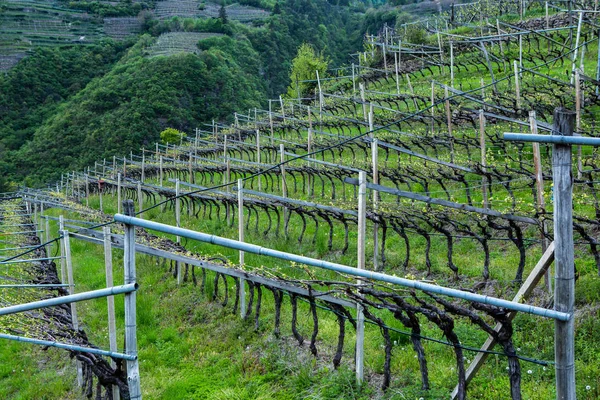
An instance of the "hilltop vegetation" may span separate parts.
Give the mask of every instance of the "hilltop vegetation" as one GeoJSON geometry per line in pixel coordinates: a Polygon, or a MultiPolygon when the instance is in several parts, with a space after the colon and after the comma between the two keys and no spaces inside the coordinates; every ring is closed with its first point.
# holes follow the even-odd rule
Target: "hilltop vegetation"
{"type": "MultiPolygon", "coordinates": [[[[267,97],[283,93],[288,85],[292,59],[302,43],[309,43],[338,65],[347,60],[349,51],[359,48],[362,17],[346,8],[332,6],[326,1],[289,1],[273,4],[274,13],[253,26],[219,18],[148,20],[144,28],[148,34],[122,42],[105,40],[95,45],[39,49],[0,79],[0,129],[2,162],[0,166],[0,189],[7,190],[7,182],[25,181],[28,185],[35,185],[57,177],[62,172],[83,167],[94,160],[154,143],[160,131],[168,126],[187,131],[210,121],[231,118],[233,110],[246,110],[265,104],[267,97]],[[167,32],[213,32],[227,35],[198,41],[198,54],[181,54],[168,57],[147,58],[147,51],[159,35],[167,32]]],[[[114,7],[100,2],[78,3],[77,7],[102,14],[105,7],[114,7]]],[[[133,3],[123,13],[115,11],[116,15],[128,15],[142,7],[151,7],[151,3],[133,3]]],[[[261,2],[253,5],[269,6],[261,2]]]]}

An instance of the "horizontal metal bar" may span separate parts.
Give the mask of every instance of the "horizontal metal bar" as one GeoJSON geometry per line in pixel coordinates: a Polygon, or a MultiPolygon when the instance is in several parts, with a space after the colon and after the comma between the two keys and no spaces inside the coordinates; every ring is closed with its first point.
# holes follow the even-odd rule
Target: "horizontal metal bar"
{"type": "Polygon", "coordinates": [[[14,284],[12,285],[0,285],[0,289],[11,288],[51,288],[64,287],[68,287],[71,285],[65,284],[14,284]]]}
{"type": "Polygon", "coordinates": [[[0,235],[11,235],[26,234],[33,233],[44,232],[44,230],[30,230],[32,231],[27,231],[9,232],[0,232],[0,235]]]}
{"type": "Polygon", "coordinates": [[[117,359],[123,359],[132,361],[137,359],[137,356],[128,355],[99,349],[85,347],[50,341],[29,338],[5,334],[0,334],[0,339],[4,339],[27,343],[64,349],[79,352],[83,352],[105,356],[117,359]]]}
{"type": "Polygon", "coordinates": [[[363,278],[376,280],[415,289],[470,301],[502,307],[507,309],[565,321],[571,319],[571,314],[506,300],[426,283],[385,274],[356,268],[344,265],[275,250],[256,245],[181,228],[120,214],[114,214],[115,221],[158,231],[229,248],[300,263],[363,278]]]}
{"type": "Polygon", "coordinates": [[[583,145],[600,146],[600,138],[554,135],[525,134],[521,133],[508,133],[508,132],[503,135],[504,140],[511,141],[534,142],[540,143],[563,144],[583,145]]]}
{"type": "Polygon", "coordinates": [[[21,263],[36,262],[51,260],[57,259],[61,259],[63,257],[58,256],[56,257],[51,257],[32,259],[20,259],[16,260],[4,261],[0,262],[0,265],[9,264],[21,263]]]}
{"type": "MultiPolygon", "coordinates": [[[[454,202],[442,199],[426,196],[416,193],[397,189],[371,183],[367,183],[366,186],[369,189],[402,197],[430,204],[434,204],[450,208],[487,215],[514,221],[537,225],[538,221],[532,218],[508,214],[504,214],[498,211],[486,208],[475,207],[467,204],[454,202]]],[[[344,182],[354,185],[358,185],[358,179],[352,178],[345,178],[344,182]]]]}
{"type": "MultiPolygon", "coordinates": [[[[288,283],[278,281],[236,269],[186,256],[184,256],[148,246],[136,243],[136,252],[180,262],[182,264],[186,264],[193,265],[230,276],[240,278],[267,286],[276,288],[303,296],[312,296],[321,300],[351,308],[356,308],[356,303],[333,296],[314,289],[309,292],[308,290],[288,283]]],[[[72,237],[89,242],[101,245],[104,243],[102,233],[85,229],[84,232],[89,234],[90,236],[80,234],[70,233],[72,237]]],[[[111,234],[114,248],[123,248],[123,235],[111,234]]]]}
{"type": "Polygon", "coordinates": [[[108,288],[85,292],[38,301],[0,308],[0,315],[7,315],[37,309],[71,303],[83,301],[97,298],[129,293],[138,289],[138,283],[132,283],[125,285],[117,286],[108,288]]]}
{"type": "Polygon", "coordinates": [[[30,248],[39,247],[39,245],[30,245],[26,246],[19,247],[5,248],[0,248],[0,252],[5,251],[21,250],[30,248]]]}

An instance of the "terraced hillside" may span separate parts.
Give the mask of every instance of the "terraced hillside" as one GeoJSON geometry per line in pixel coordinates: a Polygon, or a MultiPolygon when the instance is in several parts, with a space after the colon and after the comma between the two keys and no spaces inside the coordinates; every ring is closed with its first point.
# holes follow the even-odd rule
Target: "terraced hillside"
{"type": "MultiPolygon", "coordinates": [[[[205,242],[159,233],[158,228],[138,229],[140,281],[139,353],[142,391],[150,398],[361,398],[448,398],[456,387],[456,398],[555,399],[554,320],[480,302],[458,300],[414,288],[433,284],[552,309],[552,273],[544,277],[554,247],[552,146],[505,141],[503,132],[552,133],[557,105],[570,109],[575,131],[585,137],[597,137],[597,94],[598,42],[595,13],[583,13],[577,30],[573,16],[560,12],[521,22],[516,14],[499,15],[495,24],[474,20],[456,27],[433,21],[381,31],[381,35],[366,38],[365,50],[351,67],[301,83],[308,87],[299,97],[270,100],[268,109],[239,110],[232,124],[218,123],[199,127],[174,143],[157,143],[150,148],[98,161],[82,171],[70,173],[44,190],[23,189],[16,196],[45,210],[50,231],[56,232],[56,215],[63,214],[80,241],[73,253],[76,262],[101,258],[99,225],[111,224],[115,245],[122,243],[119,224],[110,223],[125,199],[134,200],[138,218],[209,234],[205,242]],[[386,274],[387,283],[365,278],[358,281],[353,270],[331,271],[332,263],[386,274]],[[364,321],[364,384],[356,384],[355,373],[360,377],[362,317],[364,321]],[[273,257],[270,249],[309,257],[303,262],[273,257]],[[224,237],[264,247],[223,247],[224,237]],[[410,43],[407,38],[412,29],[420,29],[424,43],[410,43]],[[489,335],[500,345],[480,350],[489,335]],[[524,281],[541,283],[523,288],[524,281]],[[406,286],[394,285],[402,277],[406,286]]],[[[597,246],[600,208],[596,194],[599,166],[595,150],[573,148],[573,224],[575,252],[575,371],[578,398],[600,397],[597,326],[600,259],[597,246]]],[[[104,269],[101,260],[75,270],[78,291],[104,285],[104,269]]],[[[107,346],[104,311],[91,306],[80,314],[90,325],[90,341],[107,346]]],[[[533,5],[530,13],[543,13],[533,5]]]]}

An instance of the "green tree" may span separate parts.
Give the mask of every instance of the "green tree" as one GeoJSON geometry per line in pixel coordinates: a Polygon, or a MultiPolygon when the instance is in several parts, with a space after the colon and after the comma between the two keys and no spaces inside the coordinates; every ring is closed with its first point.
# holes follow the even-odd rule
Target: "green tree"
{"type": "Polygon", "coordinates": [[[227,24],[228,22],[228,18],[225,6],[225,3],[223,2],[219,10],[219,18],[222,22],[223,24],[227,24]]]}
{"type": "Polygon", "coordinates": [[[291,75],[290,74],[291,83],[286,94],[290,97],[304,97],[312,93],[317,85],[316,78],[316,71],[320,72],[318,77],[322,78],[326,76],[326,71],[330,60],[325,59],[322,54],[317,54],[311,45],[304,43],[299,48],[296,57],[292,60],[291,75]]]}
{"type": "Polygon", "coordinates": [[[187,136],[185,133],[173,128],[168,127],[160,133],[160,138],[162,143],[165,144],[169,143],[172,144],[179,144],[179,143],[182,139],[183,138],[187,136]]]}

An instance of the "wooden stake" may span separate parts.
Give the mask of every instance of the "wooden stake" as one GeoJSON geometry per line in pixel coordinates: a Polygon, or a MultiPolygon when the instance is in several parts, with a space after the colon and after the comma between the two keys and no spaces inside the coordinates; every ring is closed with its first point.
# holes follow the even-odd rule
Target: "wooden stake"
{"type": "Polygon", "coordinates": [[[454,87],[454,56],[453,41],[450,41],[450,85],[453,89],[454,87]]]}
{"type": "Polygon", "coordinates": [[[359,86],[360,93],[362,105],[363,112],[363,116],[365,121],[368,121],[367,109],[366,107],[365,92],[365,88],[363,83],[360,83],[359,86]]]}
{"type": "MultiPolygon", "coordinates": [[[[544,186],[543,175],[541,162],[540,145],[534,142],[533,144],[533,154],[534,168],[536,183],[536,201],[537,211],[541,213],[545,211],[544,186]]],[[[548,239],[546,238],[547,230],[547,224],[545,219],[542,219],[540,229],[542,252],[545,252],[548,246],[548,239]]],[[[532,134],[538,134],[536,116],[536,112],[532,110],[529,114],[530,126],[532,134]]],[[[545,275],[545,286],[549,293],[552,293],[551,279],[550,274],[550,266],[545,275]]]]}
{"type": "MultiPolygon", "coordinates": [[[[139,211],[143,210],[143,194],[141,184],[141,182],[138,182],[137,185],[138,206],[139,211]]],[[[139,218],[143,218],[143,216],[141,212],[138,216],[139,218]]]]}
{"type": "Polygon", "coordinates": [[[85,189],[86,203],[86,207],[89,207],[89,177],[87,173],[85,175],[85,189]]]}
{"type": "Polygon", "coordinates": [[[142,148],[142,157],[141,174],[141,182],[143,183],[145,180],[145,150],[146,149],[142,148]]]}
{"type": "Polygon", "coordinates": [[[356,87],[355,70],[355,65],[356,64],[352,63],[352,73],[353,91],[353,99],[356,95],[356,87]]]}
{"type": "MultiPolygon", "coordinates": [[[[244,216],[243,193],[243,180],[239,178],[237,184],[238,188],[238,223],[239,241],[244,242],[244,216]]],[[[242,318],[246,318],[246,310],[245,287],[245,280],[242,278],[240,278],[240,287],[239,291],[240,299],[240,313],[242,318]]],[[[239,253],[239,264],[242,269],[245,263],[244,258],[245,252],[240,250],[239,253]]]]}
{"type": "MultiPolygon", "coordinates": [[[[261,164],[261,157],[260,136],[260,131],[256,129],[256,159],[257,163],[261,164]]],[[[262,192],[262,187],[261,176],[260,174],[258,177],[258,190],[262,192]]]]}
{"type": "Polygon", "coordinates": [[[117,213],[121,213],[121,175],[122,174],[118,173],[117,178],[117,194],[118,208],[117,213]]]}
{"type": "Polygon", "coordinates": [[[451,115],[449,96],[447,87],[445,87],[444,90],[445,101],[445,105],[447,121],[448,132],[450,141],[451,153],[451,162],[454,162],[454,140],[452,128],[452,113],[451,115]]]}
{"type": "Polygon", "coordinates": [[[515,90],[516,102],[517,110],[520,110],[521,108],[520,86],[519,79],[519,69],[516,59],[513,63],[514,69],[515,86],[515,90]]]}
{"type": "MultiPolygon", "coordinates": [[[[574,310],[575,290],[573,224],[572,206],[573,202],[573,193],[571,145],[553,144],[554,217],[555,255],[555,287],[554,310],[573,314],[574,310]]],[[[566,322],[555,320],[555,351],[556,399],[576,399],[575,385],[574,334],[575,318],[573,317],[566,322]]],[[[572,112],[562,109],[555,109],[552,135],[572,136],[575,116],[572,112]]]]}
{"type": "Polygon", "coordinates": [[[399,72],[398,56],[398,52],[394,52],[395,70],[395,78],[396,82],[397,94],[400,94],[399,72]]]}
{"type": "MultiPolygon", "coordinates": [[[[375,184],[379,184],[378,173],[378,140],[372,136],[375,136],[372,134],[371,148],[372,156],[372,182],[375,184]]],[[[375,271],[380,271],[383,269],[383,265],[379,265],[378,253],[379,243],[378,227],[378,223],[374,223],[373,234],[373,245],[374,249],[373,256],[373,267],[375,271]]],[[[373,190],[373,209],[376,213],[378,210],[379,196],[377,191],[373,190]]]]}
{"type": "Polygon", "coordinates": [[[415,95],[413,87],[411,83],[409,74],[407,74],[405,75],[407,82],[407,86],[408,84],[409,91],[413,99],[413,103],[415,107],[415,110],[419,110],[419,108],[417,104],[416,99],[414,96],[415,95]]]}

